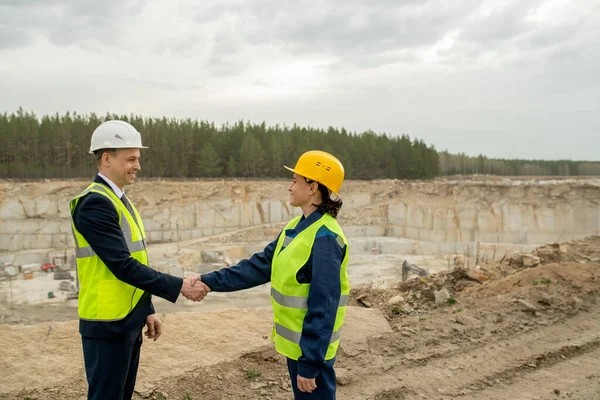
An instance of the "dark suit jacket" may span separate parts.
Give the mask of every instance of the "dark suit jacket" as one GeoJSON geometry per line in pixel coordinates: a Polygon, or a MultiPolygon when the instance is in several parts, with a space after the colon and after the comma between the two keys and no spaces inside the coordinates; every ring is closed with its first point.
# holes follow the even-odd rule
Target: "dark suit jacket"
{"type": "MultiPolygon", "coordinates": [[[[142,264],[131,257],[119,224],[118,215],[112,202],[104,196],[96,193],[89,193],[80,199],[73,213],[74,225],[109,269],[118,279],[144,291],[144,295],[131,313],[123,320],[111,322],[85,321],[80,319],[79,330],[83,336],[98,338],[109,338],[127,334],[134,330],[143,328],[147,316],[154,313],[154,308],[151,301],[151,295],[156,295],[174,303],[178,298],[184,279],[159,272],[142,264]]],[[[103,185],[112,190],[107,182],[98,175],[94,181],[103,185]]]]}

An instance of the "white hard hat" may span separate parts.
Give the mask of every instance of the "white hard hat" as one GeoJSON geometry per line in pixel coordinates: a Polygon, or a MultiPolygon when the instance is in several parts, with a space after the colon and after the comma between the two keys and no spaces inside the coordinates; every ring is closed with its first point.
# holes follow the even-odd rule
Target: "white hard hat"
{"type": "Polygon", "coordinates": [[[104,149],[135,148],[146,148],[148,147],[142,146],[141,135],[132,125],[124,121],[118,120],[111,120],[103,123],[94,130],[91,139],[91,145],[89,153],[93,154],[95,150],[104,149]]]}

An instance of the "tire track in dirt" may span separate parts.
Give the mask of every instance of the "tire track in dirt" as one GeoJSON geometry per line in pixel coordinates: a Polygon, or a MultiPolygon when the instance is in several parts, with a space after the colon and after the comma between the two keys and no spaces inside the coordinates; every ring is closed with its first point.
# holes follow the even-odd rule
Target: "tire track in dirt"
{"type": "MultiPolygon", "coordinates": [[[[339,399],[366,398],[387,398],[380,396],[387,390],[406,390],[406,399],[431,398],[448,398],[458,396],[468,396],[465,398],[480,398],[476,393],[485,387],[506,383],[520,376],[563,362],[579,355],[594,351],[600,347],[600,334],[598,330],[599,310],[592,312],[586,312],[549,326],[542,326],[538,329],[520,334],[511,339],[494,342],[464,350],[453,349],[445,353],[438,353],[436,358],[430,359],[422,366],[403,366],[399,356],[389,360],[393,367],[388,371],[361,380],[360,388],[341,387],[339,391],[339,399]]],[[[364,359],[364,364],[371,363],[364,359]]]]}

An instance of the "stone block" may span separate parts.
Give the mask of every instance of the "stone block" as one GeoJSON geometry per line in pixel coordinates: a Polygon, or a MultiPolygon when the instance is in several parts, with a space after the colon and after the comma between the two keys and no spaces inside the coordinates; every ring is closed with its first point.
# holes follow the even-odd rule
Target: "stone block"
{"type": "Polygon", "coordinates": [[[504,243],[522,244],[526,244],[527,242],[527,233],[525,232],[502,232],[501,237],[501,242],[504,243]]]}
{"type": "Polygon", "coordinates": [[[420,254],[422,251],[422,254],[431,255],[436,255],[440,253],[440,244],[438,243],[426,241],[421,241],[416,248],[416,254],[420,254]]]}
{"type": "Polygon", "coordinates": [[[382,241],[380,244],[380,249],[382,254],[413,254],[414,251],[412,242],[404,240],[399,240],[397,241],[382,241]]]}
{"type": "Polygon", "coordinates": [[[344,200],[348,199],[349,207],[350,208],[359,208],[367,206],[371,203],[371,195],[372,194],[363,192],[361,193],[353,193],[346,197],[344,200]]]}
{"type": "Polygon", "coordinates": [[[55,199],[42,198],[36,198],[36,209],[35,216],[45,218],[58,218],[58,201],[55,199]]]}
{"type": "Polygon", "coordinates": [[[282,208],[283,221],[287,221],[293,218],[294,216],[294,211],[295,207],[291,206],[287,201],[283,201],[281,202],[282,208]]]}
{"type": "MultiPolygon", "coordinates": [[[[152,220],[162,226],[164,226],[168,224],[170,220],[170,210],[166,207],[161,210],[152,216],[152,220]]],[[[146,224],[146,220],[144,220],[145,225],[146,224]]]]}
{"type": "Polygon", "coordinates": [[[165,230],[167,231],[163,231],[163,241],[169,242],[173,242],[177,241],[177,234],[175,231],[165,230]]]}
{"type": "Polygon", "coordinates": [[[58,218],[63,219],[71,219],[70,207],[69,203],[69,199],[60,199],[62,200],[58,200],[57,204],[58,208],[58,218]]]}
{"type": "Polygon", "coordinates": [[[388,236],[397,237],[403,238],[406,237],[405,227],[396,225],[393,225],[388,228],[388,236]]]}
{"type": "MultiPolygon", "coordinates": [[[[212,206],[214,213],[214,228],[222,228],[234,226],[234,218],[235,211],[233,209],[233,203],[230,199],[213,202],[212,206]]],[[[238,224],[239,222],[239,210],[237,214],[238,224]]]]}
{"type": "Polygon", "coordinates": [[[410,239],[419,240],[420,230],[419,228],[407,227],[405,230],[405,236],[403,237],[410,239]]]}
{"type": "Polygon", "coordinates": [[[455,230],[450,230],[446,231],[446,241],[449,242],[455,242],[459,240],[459,231],[455,230]]]}
{"type": "Polygon", "coordinates": [[[214,234],[214,228],[212,227],[208,228],[203,228],[202,231],[202,236],[210,236],[214,234]]]}
{"type": "Polygon", "coordinates": [[[196,227],[196,205],[192,204],[182,208],[172,208],[170,211],[170,224],[168,225],[168,229],[173,230],[184,230],[191,229],[196,227]]]}
{"type": "Polygon", "coordinates": [[[246,254],[252,255],[263,251],[265,247],[268,243],[263,243],[265,244],[255,244],[244,246],[243,252],[246,254]]]}
{"type": "MultiPolygon", "coordinates": [[[[46,247],[39,246],[37,242],[32,242],[32,248],[66,248],[64,247],[70,248],[74,247],[74,240],[72,234],[52,234],[50,235],[38,235],[41,236],[46,236],[50,237],[50,245],[46,247]]],[[[48,239],[43,238],[41,243],[48,243],[48,239]]]]}
{"type": "Polygon", "coordinates": [[[422,207],[418,205],[410,204],[409,203],[407,213],[407,227],[413,228],[424,229],[424,212],[422,207]]]}
{"type": "Polygon", "coordinates": [[[447,230],[451,230],[458,229],[458,217],[456,212],[453,208],[449,208],[447,211],[446,216],[446,228],[447,230]]]}
{"type": "Polygon", "coordinates": [[[409,205],[407,215],[408,215],[407,226],[410,227],[422,229],[432,229],[433,225],[433,210],[430,206],[413,205],[409,205]]]}
{"type": "MultiPolygon", "coordinates": [[[[0,263],[9,264],[14,264],[15,254],[13,253],[3,253],[5,254],[0,254],[0,263]]],[[[0,245],[1,247],[2,239],[2,235],[0,235],[0,245]]]]}
{"type": "Polygon", "coordinates": [[[366,237],[366,227],[364,226],[344,226],[343,229],[344,233],[348,239],[349,236],[350,237],[366,237]]]}
{"type": "Polygon", "coordinates": [[[72,221],[69,217],[69,219],[60,221],[59,226],[59,231],[61,234],[65,234],[72,235],[72,221]]]}
{"type": "Polygon", "coordinates": [[[457,237],[456,241],[463,242],[472,242],[474,239],[474,232],[471,230],[460,230],[458,231],[457,232],[457,237]]]}
{"type": "Polygon", "coordinates": [[[500,232],[483,232],[478,230],[474,232],[474,241],[476,242],[491,243],[497,243],[501,241],[502,237],[502,233],[500,232]]]}
{"type": "Polygon", "coordinates": [[[143,220],[144,225],[144,229],[148,232],[149,231],[159,231],[163,230],[165,226],[151,218],[148,218],[143,220]]]}
{"type": "Polygon", "coordinates": [[[440,243],[440,253],[445,255],[450,254],[455,254],[457,251],[457,246],[456,242],[443,242],[445,243],[440,243]]]}
{"type": "Polygon", "coordinates": [[[17,199],[13,198],[5,198],[3,202],[0,205],[0,220],[4,220],[23,219],[27,217],[23,204],[17,199]]]}
{"type": "Polygon", "coordinates": [[[60,229],[61,224],[59,221],[41,220],[39,224],[40,226],[39,230],[37,231],[41,234],[60,234],[61,232],[61,227],[60,229]]]}
{"type": "Polygon", "coordinates": [[[433,230],[421,229],[419,235],[420,240],[435,242],[439,243],[444,242],[446,241],[446,237],[447,237],[446,231],[442,230],[433,230]]]}
{"type": "Polygon", "coordinates": [[[268,201],[262,201],[255,204],[254,221],[254,225],[266,224],[270,222],[270,206],[268,201]]]}
{"type": "Polygon", "coordinates": [[[214,228],[214,212],[210,204],[206,202],[200,202],[195,204],[196,208],[196,228],[214,228]]]}
{"type": "Polygon", "coordinates": [[[433,229],[434,211],[435,209],[431,206],[433,205],[428,205],[423,207],[423,225],[422,229],[426,229],[430,230],[433,229]]]}
{"type": "Polygon", "coordinates": [[[448,210],[445,208],[437,208],[433,210],[434,215],[433,218],[433,229],[436,230],[447,230],[448,210]]]}
{"type": "Polygon", "coordinates": [[[163,241],[163,232],[161,231],[147,231],[147,235],[148,243],[158,243],[163,241]]]}
{"type": "Polygon", "coordinates": [[[526,238],[523,242],[527,244],[538,245],[543,245],[547,243],[553,243],[559,241],[565,240],[564,236],[561,238],[561,233],[550,233],[534,232],[526,233],[526,238]]]}
{"type": "Polygon", "coordinates": [[[283,219],[283,211],[282,202],[280,201],[270,201],[269,204],[269,218],[271,223],[281,222],[283,219]]]}
{"type": "Polygon", "coordinates": [[[0,225],[0,233],[13,234],[37,234],[40,230],[40,226],[41,220],[35,219],[25,219],[21,220],[5,221],[0,225]]]}
{"type": "Polygon", "coordinates": [[[365,229],[365,236],[368,237],[381,237],[385,236],[386,231],[384,227],[380,226],[366,226],[365,229]]]}
{"type": "Polygon", "coordinates": [[[376,241],[365,238],[353,238],[349,240],[350,254],[355,254],[371,252],[371,249],[376,245],[376,241]]]}
{"type": "Polygon", "coordinates": [[[476,228],[477,220],[477,210],[472,206],[468,207],[459,207],[457,211],[458,211],[458,215],[459,225],[462,230],[472,230],[476,228]]]}
{"type": "Polygon", "coordinates": [[[203,236],[203,232],[202,229],[192,229],[191,232],[192,238],[198,238],[203,236]]]}
{"type": "Polygon", "coordinates": [[[534,212],[536,213],[537,227],[538,231],[544,233],[550,233],[555,231],[555,213],[553,208],[547,207],[541,207],[534,212]]]}
{"type": "Polygon", "coordinates": [[[499,222],[502,220],[498,221],[496,216],[492,209],[488,209],[486,210],[480,210],[478,214],[478,229],[482,232],[497,232],[499,228],[499,222]]]}
{"type": "Polygon", "coordinates": [[[402,226],[406,224],[407,214],[407,208],[406,204],[399,202],[389,203],[388,210],[388,221],[390,224],[402,226]]]}
{"type": "Polygon", "coordinates": [[[574,205],[571,209],[568,215],[572,221],[569,221],[568,225],[572,227],[572,232],[579,232],[591,234],[594,234],[597,228],[598,214],[597,206],[586,202],[586,203],[574,205]]]}
{"type": "Polygon", "coordinates": [[[192,231],[191,229],[188,229],[184,230],[180,230],[180,240],[183,241],[189,240],[192,239],[192,231]]]}
{"type": "MultiPolygon", "coordinates": [[[[51,248],[56,247],[60,247],[60,245],[65,239],[60,235],[39,235],[35,235],[30,238],[30,248],[43,249],[51,248]],[[56,237],[56,241],[59,246],[53,246],[53,238],[56,237]]],[[[66,247],[66,243],[61,246],[66,247]]]]}
{"type": "Polygon", "coordinates": [[[256,208],[254,202],[242,202],[240,205],[240,226],[243,227],[251,226],[259,223],[254,221],[254,216],[256,208]]]}
{"type": "Polygon", "coordinates": [[[26,215],[24,216],[27,218],[34,218],[36,215],[37,209],[36,200],[34,199],[26,198],[22,197],[17,200],[21,203],[23,208],[26,215]]]}
{"type": "Polygon", "coordinates": [[[43,251],[39,252],[31,251],[20,253],[21,254],[16,254],[13,263],[13,265],[17,266],[21,266],[31,264],[38,264],[41,268],[41,264],[48,262],[48,253],[43,251]]]}
{"type": "Polygon", "coordinates": [[[0,234],[0,252],[3,251],[9,251],[13,252],[18,250],[16,235],[6,234],[0,234]]]}
{"type": "Polygon", "coordinates": [[[523,205],[505,204],[502,209],[503,215],[503,230],[506,232],[525,231],[524,232],[534,231],[538,228],[534,222],[534,210],[532,206],[528,205],[523,205]]]}

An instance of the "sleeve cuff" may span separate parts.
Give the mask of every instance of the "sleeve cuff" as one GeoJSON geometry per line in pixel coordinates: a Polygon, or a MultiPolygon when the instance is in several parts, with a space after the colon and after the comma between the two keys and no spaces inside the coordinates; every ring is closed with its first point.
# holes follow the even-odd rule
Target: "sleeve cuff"
{"type": "Polygon", "coordinates": [[[315,367],[305,363],[298,361],[298,375],[304,378],[311,379],[313,379],[317,377],[319,370],[319,369],[315,367]]]}
{"type": "Polygon", "coordinates": [[[200,280],[208,286],[211,290],[211,291],[215,291],[213,285],[213,273],[207,273],[209,274],[204,274],[200,275],[200,280]]]}
{"type": "Polygon", "coordinates": [[[148,315],[152,315],[155,314],[155,309],[152,302],[150,302],[149,312],[148,315]]]}

